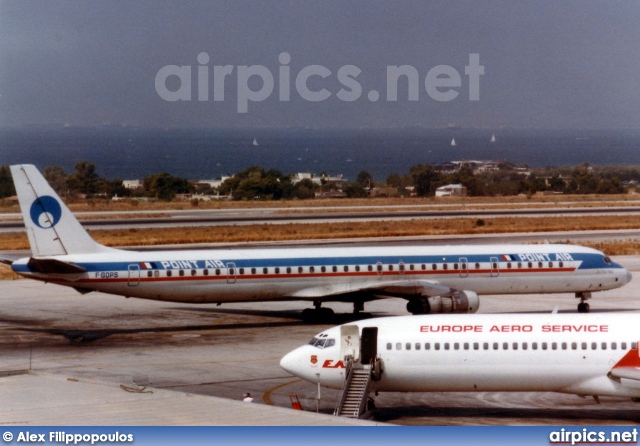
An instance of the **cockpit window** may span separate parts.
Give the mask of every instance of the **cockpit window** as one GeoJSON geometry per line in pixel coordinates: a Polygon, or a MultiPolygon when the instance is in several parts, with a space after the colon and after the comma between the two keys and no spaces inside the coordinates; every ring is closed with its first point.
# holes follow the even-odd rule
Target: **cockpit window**
{"type": "Polygon", "coordinates": [[[608,264],[612,264],[612,261],[609,256],[604,256],[603,259],[604,263],[608,264]]]}
{"type": "Polygon", "coordinates": [[[330,338],[326,338],[322,339],[317,337],[315,337],[307,344],[321,349],[328,348],[334,345],[335,345],[335,339],[330,338]]]}

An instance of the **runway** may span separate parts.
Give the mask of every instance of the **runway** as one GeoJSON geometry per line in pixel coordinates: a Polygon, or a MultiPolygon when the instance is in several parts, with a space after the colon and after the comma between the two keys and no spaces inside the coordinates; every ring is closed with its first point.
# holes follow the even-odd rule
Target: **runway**
{"type": "MultiPolygon", "coordinates": [[[[216,305],[188,305],[129,299],[97,293],[81,295],[67,288],[24,280],[0,282],[0,374],[29,369],[43,380],[38,385],[46,387],[51,380],[91,383],[107,388],[115,401],[123,390],[120,386],[135,388],[143,386],[159,393],[170,391],[175,395],[192,395],[196,398],[213,397],[239,401],[245,392],[251,392],[257,405],[291,408],[289,394],[296,393],[306,412],[332,413],[338,393],[324,388],[318,401],[316,386],[298,380],[280,369],[279,360],[285,353],[306,342],[328,325],[306,325],[301,322],[301,310],[309,306],[303,302],[275,302],[216,305]]],[[[384,393],[377,397],[374,421],[404,425],[607,424],[638,424],[640,406],[626,399],[602,398],[600,403],[570,395],[543,393],[384,393]]],[[[550,312],[557,306],[560,312],[575,312],[577,301],[571,294],[558,295],[506,296],[481,296],[480,313],[513,312],[550,312]]],[[[633,281],[623,288],[595,294],[590,302],[592,311],[640,311],[640,255],[614,258],[635,273],[633,281]]],[[[390,299],[368,303],[365,310],[377,316],[406,314],[404,300],[390,299]]],[[[95,419],[80,411],[60,411],[58,423],[70,425],[82,422],[102,424],[97,405],[95,419]]],[[[24,410],[10,413],[36,417],[39,412],[22,406],[39,402],[16,401],[24,410]]],[[[328,304],[338,312],[351,312],[351,304],[328,304]]],[[[252,424],[240,410],[233,424],[252,424]]],[[[129,402],[118,407],[120,411],[139,410],[140,406],[129,402]]],[[[144,425],[144,417],[138,413],[134,419],[144,425]]],[[[0,377],[0,390],[4,379],[17,379],[0,377]]]]}
{"type": "MultiPolygon", "coordinates": [[[[271,224],[314,223],[368,221],[400,221],[424,219],[477,218],[510,217],[546,217],[610,215],[633,215],[640,214],[640,206],[631,206],[551,207],[504,209],[475,209],[471,206],[460,209],[425,210],[423,205],[420,210],[406,210],[406,208],[362,211],[346,211],[342,208],[268,208],[209,210],[185,210],[147,211],[77,213],[85,229],[157,228],[180,227],[271,224]]],[[[25,230],[19,214],[2,214],[0,218],[0,232],[19,232],[25,230]]]]}

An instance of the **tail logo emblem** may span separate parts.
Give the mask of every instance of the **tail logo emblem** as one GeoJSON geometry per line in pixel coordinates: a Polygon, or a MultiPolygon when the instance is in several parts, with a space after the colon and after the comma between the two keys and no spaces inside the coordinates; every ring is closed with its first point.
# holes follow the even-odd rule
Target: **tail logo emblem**
{"type": "Polygon", "coordinates": [[[62,210],[60,205],[56,199],[50,196],[43,196],[36,199],[32,204],[30,210],[30,216],[34,224],[43,229],[48,229],[54,227],[59,221],[62,214],[62,210]]]}

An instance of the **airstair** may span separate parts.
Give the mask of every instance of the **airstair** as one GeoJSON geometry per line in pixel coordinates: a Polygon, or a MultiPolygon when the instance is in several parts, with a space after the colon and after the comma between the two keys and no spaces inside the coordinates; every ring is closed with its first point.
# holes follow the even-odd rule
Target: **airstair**
{"type": "Polygon", "coordinates": [[[372,380],[379,379],[379,373],[380,367],[379,358],[370,365],[364,365],[354,364],[351,360],[347,366],[347,376],[339,399],[334,412],[334,416],[340,416],[350,418],[358,418],[366,412],[370,393],[372,380]]]}

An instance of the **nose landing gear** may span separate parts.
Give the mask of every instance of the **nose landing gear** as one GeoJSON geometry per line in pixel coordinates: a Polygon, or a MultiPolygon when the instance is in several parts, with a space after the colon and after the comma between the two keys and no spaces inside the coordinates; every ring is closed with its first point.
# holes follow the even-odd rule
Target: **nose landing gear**
{"type": "Polygon", "coordinates": [[[589,304],[585,301],[591,298],[591,292],[576,292],[575,297],[580,299],[580,302],[577,307],[579,313],[588,313],[590,309],[590,308],[589,304]]]}

